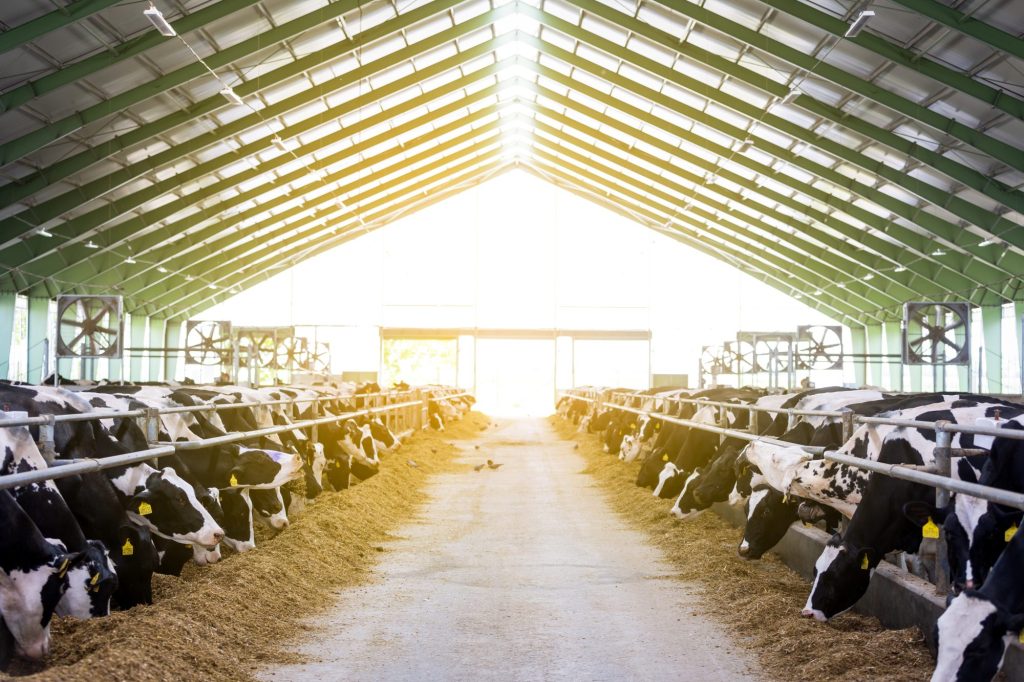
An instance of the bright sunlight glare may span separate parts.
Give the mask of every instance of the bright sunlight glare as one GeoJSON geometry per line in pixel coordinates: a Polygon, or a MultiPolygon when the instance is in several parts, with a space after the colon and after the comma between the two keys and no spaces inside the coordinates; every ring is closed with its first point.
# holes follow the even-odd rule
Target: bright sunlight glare
{"type": "Polygon", "coordinates": [[[452,379],[475,392],[482,410],[495,415],[550,413],[555,389],[591,383],[646,388],[652,374],[686,374],[694,386],[701,347],[734,338],[736,330],[792,330],[799,324],[829,323],[829,318],[730,266],[526,172],[517,169],[312,258],[203,312],[202,319],[226,319],[240,325],[290,325],[313,327],[316,338],[330,342],[332,372],[381,372],[381,381],[452,379]],[[440,362],[443,367],[417,368],[408,353],[388,353],[380,329],[448,329],[445,350],[423,354],[424,363],[440,362]],[[556,339],[552,330],[584,330],[592,332],[650,332],[651,340],[556,339]],[[457,339],[452,330],[519,330],[505,339],[493,331],[457,339]],[[519,338],[548,332],[548,340],[519,338]]]}

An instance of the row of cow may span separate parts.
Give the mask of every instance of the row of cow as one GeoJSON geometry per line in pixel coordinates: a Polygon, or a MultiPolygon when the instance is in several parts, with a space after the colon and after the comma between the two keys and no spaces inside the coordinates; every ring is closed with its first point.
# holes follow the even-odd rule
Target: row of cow
{"type": "MultiPolygon", "coordinates": [[[[862,424],[845,436],[841,418],[784,411],[829,412],[848,410],[860,416],[1024,429],[1024,405],[999,398],[972,394],[889,394],[875,389],[822,388],[780,395],[747,388],[716,388],[707,390],[655,389],[640,392],[588,387],[582,395],[615,396],[618,403],[634,412],[567,395],[558,402],[558,413],[579,425],[579,430],[599,435],[606,451],[626,461],[640,460],[636,485],[651,488],[655,496],[673,501],[669,512],[682,520],[704,511],[716,503],[744,504],[746,520],[737,553],[746,560],[758,559],[780,541],[793,522],[820,523],[832,534],[815,565],[813,582],[801,616],[825,621],[853,607],[866,592],[877,565],[888,555],[926,572],[933,567],[920,559],[923,538],[935,538],[941,525],[947,542],[951,587],[947,610],[937,623],[938,658],[933,680],[990,680],[997,674],[1008,645],[1024,627],[1024,592],[1015,588],[1024,562],[1024,533],[1017,533],[1023,512],[965,495],[953,495],[948,507],[937,508],[931,487],[824,460],[799,446],[814,446],[883,463],[927,468],[935,463],[936,438],[934,429],[862,424]],[[747,440],[657,419],[649,413],[755,433],[773,440],[747,440]],[[736,409],[711,406],[703,402],[727,403],[736,409]],[[752,405],[765,411],[743,409],[752,405]]],[[[1024,440],[954,432],[951,447],[971,450],[969,456],[953,457],[953,476],[962,480],[1024,493],[1024,440]]]]}
{"type": "MultiPolygon", "coordinates": [[[[151,449],[146,430],[153,426],[144,418],[108,414],[158,407],[157,437],[160,442],[192,442],[171,454],[152,460],[0,490],[0,668],[6,667],[14,654],[38,661],[49,654],[49,623],[54,614],[84,619],[107,615],[112,610],[152,603],[152,574],[178,575],[189,560],[201,565],[219,561],[224,547],[240,554],[256,547],[254,520],[278,532],[288,527],[290,514],[302,507],[300,494],[314,499],[326,489],[343,490],[378,473],[382,456],[400,447],[404,434],[393,434],[382,412],[360,414],[311,427],[290,429],[247,439],[244,444],[199,442],[224,435],[290,425],[307,419],[350,414],[384,401],[393,403],[406,398],[381,399],[377,384],[253,389],[241,386],[129,385],[122,384],[39,386],[0,382],[0,476],[60,467],[71,461],[103,458],[151,449]],[[100,413],[105,417],[55,422],[51,442],[39,443],[39,428],[4,424],[25,417],[100,413]],[[193,411],[165,411],[183,407],[201,408],[193,411]]],[[[429,424],[438,430],[470,409],[473,400],[446,387],[421,387],[428,399],[429,424]]]]}

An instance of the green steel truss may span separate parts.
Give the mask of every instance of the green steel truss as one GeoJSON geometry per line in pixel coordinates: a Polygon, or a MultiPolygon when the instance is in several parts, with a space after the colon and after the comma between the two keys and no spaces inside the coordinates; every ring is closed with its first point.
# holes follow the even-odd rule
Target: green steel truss
{"type": "MultiPolygon", "coordinates": [[[[598,0],[573,0],[571,13],[511,1],[467,13],[465,0],[433,0],[354,33],[346,22],[360,2],[340,0],[224,47],[212,42],[204,60],[259,108],[229,115],[232,105],[202,83],[210,74],[191,61],[0,142],[0,168],[21,166],[0,193],[0,290],[34,295],[121,292],[131,313],[180,320],[282,270],[517,166],[734,266],[846,323],[875,324],[895,319],[904,300],[959,297],[984,306],[1020,299],[1024,259],[1024,193],[994,176],[1024,171],[1022,149],[864,76],[818,59],[759,30],[685,0],[655,0],[662,8],[846,94],[837,106],[803,93],[793,99],[799,118],[777,108],[792,80],[688,41],[598,0]],[[947,141],[940,146],[922,144],[844,103],[866,101],[947,141]],[[322,49],[296,54],[290,42],[337,24],[345,33],[322,49]],[[183,105],[148,117],[139,108],[171,91],[183,105]],[[121,112],[136,124],[82,144],[121,112]],[[309,84],[290,96],[266,98],[277,88],[304,76],[309,84]],[[954,187],[951,193],[908,171],[925,167],[954,187]],[[275,154],[276,135],[321,178],[315,178],[289,154],[275,154]],[[313,79],[323,66],[354,58],[352,67],[313,79]],[[254,54],[268,63],[253,79],[243,76],[254,54]],[[155,138],[169,142],[153,154],[133,153],[155,138]],[[69,153],[47,153],[69,139],[79,142],[69,153]],[[527,137],[525,149],[508,149],[509,136],[527,137]],[[843,132],[855,145],[820,132],[821,126],[843,132]],[[673,59],[630,46],[636,38],[673,59]],[[450,26],[431,32],[418,29],[448,19],[450,26]],[[322,135],[324,125],[355,120],[322,135]]],[[[101,83],[105,69],[126,67],[171,39],[150,30],[0,92],[0,112],[16,112],[85,78],[101,83]]],[[[945,63],[907,50],[867,30],[850,42],[950,91],[966,94],[998,116],[1024,117],[1022,99],[945,63]]],[[[112,6],[110,0],[78,0],[0,34],[0,53],[15,50],[112,6]]],[[[1024,53],[1021,40],[930,0],[897,0],[901,5],[1015,58],[1024,53]]],[[[260,7],[260,0],[220,0],[186,15],[168,15],[180,35],[205,33],[260,7]]],[[[761,0],[769,10],[784,13],[839,41],[848,23],[798,0],[761,0]]]]}

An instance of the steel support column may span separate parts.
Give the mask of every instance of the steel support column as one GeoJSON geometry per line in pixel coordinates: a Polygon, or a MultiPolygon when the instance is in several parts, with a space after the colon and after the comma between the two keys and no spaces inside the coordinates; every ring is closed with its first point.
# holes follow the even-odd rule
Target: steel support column
{"type": "Polygon", "coordinates": [[[45,341],[49,332],[49,310],[50,300],[46,298],[34,298],[28,298],[27,341],[27,371],[26,380],[30,383],[39,383],[43,377],[43,366],[46,361],[44,354],[45,341]]]}
{"type": "Polygon", "coordinates": [[[981,311],[983,334],[984,360],[984,374],[986,381],[986,391],[993,393],[1002,393],[1002,306],[982,306],[981,311]]]}
{"type": "MultiPolygon", "coordinates": [[[[149,318],[149,338],[148,347],[152,349],[158,348],[165,335],[166,319],[149,318]]],[[[149,366],[148,381],[158,381],[162,379],[163,358],[161,353],[155,350],[151,350],[146,353],[149,361],[149,366]]]]}
{"type": "Polygon", "coordinates": [[[883,370],[881,354],[883,345],[883,330],[882,325],[868,325],[866,328],[866,339],[867,353],[874,356],[867,360],[868,372],[870,383],[874,386],[881,386],[883,370]]]}
{"type": "MultiPolygon", "coordinates": [[[[130,322],[130,337],[128,345],[131,348],[143,348],[145,344],[147,322],[148,318],[143,315],[132,315],[130,322]]],[[[130,380],[139,381],[143,379],[142,374],[142,357],[141,353],[135,352],[127,355],[128,363],[128,370],[126,379],[130,380]]]]}
{"type": "Polygon", "coordinates": [[[866,327],[850,326],[851,341],[852,351],[854,355],[853,365],[854,369],[854,383],[859,386],[864,386],[867,382],[865,361],[863,355],[866,351],[866,327]]]}
{"type": "Polygon", "coordinates": [[[16,305],[16,293],[0,293],[0,378],[13,379],[11,375],[10,355],[13,338],[15,309],[16,305]]]}
{"type": "MultiPolygon", "coordinates": [[[[967,365],[956,366],[957,383],[956,388],[963,391],[970,391],[971,367],[967,365]]],[[[958,345],[962,345],[966,340],[966,332],[962,329],[958,329],[954,331],[954,337],[958,345]]]]}
{"type": "Polygon", "coordinates": [[[883,323],[885,338],[885,351],[888,356],[886,360],[889,378],[887,388],[899,391],[903,391],[903,366],[900,356],[902,344],[900,321],[892,321],[883,323]]]}
{"type": "MultiPolygon", "coordinates": [[[[179,348],[182,342],[182,323],[178,320],[171,320],[166,323],[164,342],[164,346],[169,349],[174,348],[179,348]]],[[[176,351],[168,351],[165,357],[164,364],[164,381],[175,381],[179,359],[179,353],[176,351]]]]}
{"type": "MultiPolygon", "coordinates": [[[[912,365],[908,367],[910,390],[914,392],[918,392],[922,390],[922,377],[923,375],[922,366],[918,365],[912,365]]],[[[909,331],[915,338],[919,336],[921,332],[919,324],[911,322],[909,326],[909,331]]]]}

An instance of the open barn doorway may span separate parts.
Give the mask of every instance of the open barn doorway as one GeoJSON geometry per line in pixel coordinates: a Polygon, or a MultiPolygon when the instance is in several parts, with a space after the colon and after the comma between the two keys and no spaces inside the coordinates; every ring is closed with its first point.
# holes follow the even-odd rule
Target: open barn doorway
{"type": "Polygon", "coordinates": [[[537,416],[550,414],[553,408],[555,392],[555,339],[487,338],[479,338],[476,345],[476,397],[481,410],[496,416],[537,416]]]}

